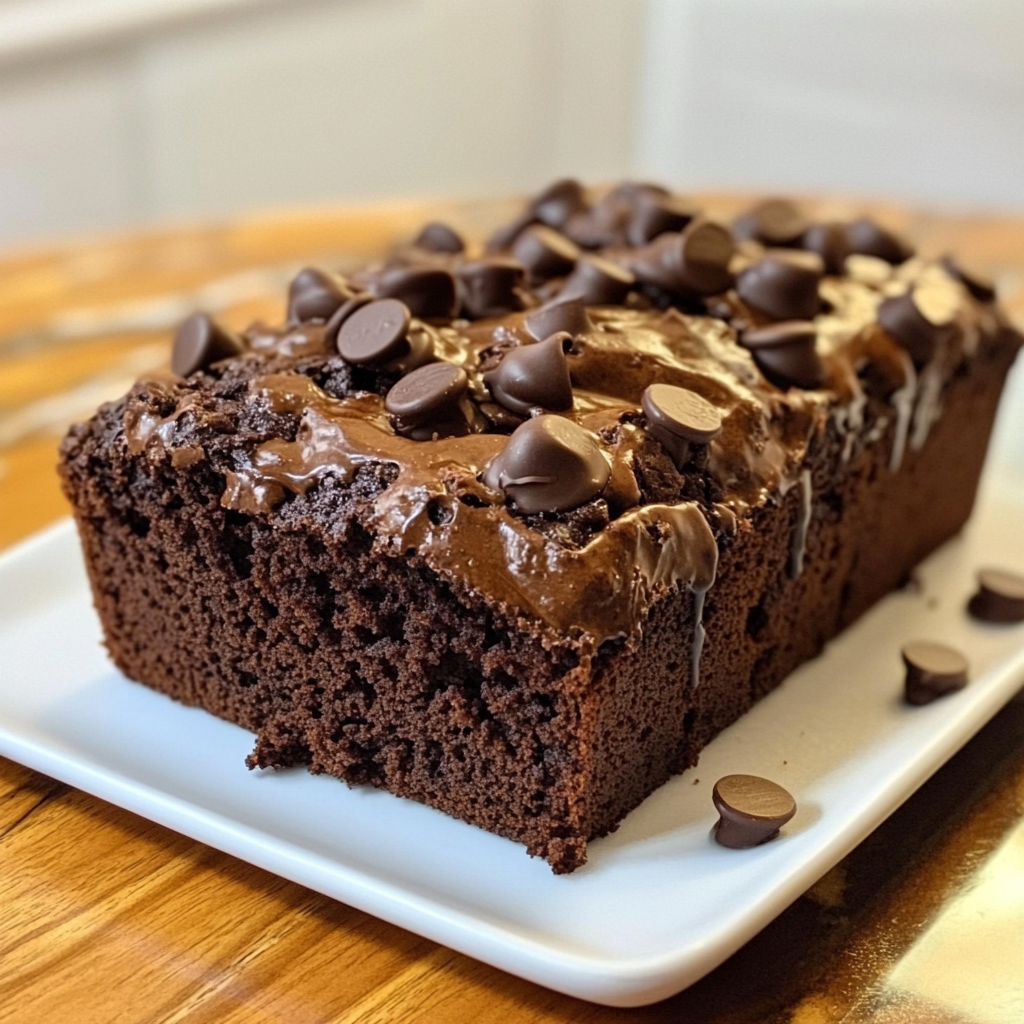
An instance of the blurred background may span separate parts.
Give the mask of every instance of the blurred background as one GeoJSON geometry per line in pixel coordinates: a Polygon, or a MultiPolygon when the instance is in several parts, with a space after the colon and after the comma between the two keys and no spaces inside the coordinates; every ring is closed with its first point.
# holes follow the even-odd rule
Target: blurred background
{"type": "Polygon", "coordinates": [[[208,219],[255,209],[403,196],[485,196],[534,189],[560,173],[598,182],[628,175],[650,176],[685,187],[801,189],[880,195],[946,207],[1024,210],[1024,3],[1014,0],[512,0],[0,0],[0,248],[139,223],[208,219]]]}
{"type": "MultiPolygon", "coordinates": [[[[124,392],[138,375],[166,361],[171,332],[195,308],[205,308],[233,326],[280,318],[287,281],[305,263],[344,267],[378,252],[435,214],[475,233],[494,226],[497,208],[486,200],[532,192],[561,174],[598,184],[628,176],[659,180],[685,191],[823,193],[885,202],[878,215],[908,232],[933,256],[949,246],[996,278],[1010,309],[1024,325],[1024,3],[1019,0],[31,0],[0,0],[0,487],[0,548],[67,511],[53,474],[54,448],[69,423],[124,392]]],[[[1018,367],[997,430],[992,462],[1024,481],[1024,368],[1018,367]]]]}

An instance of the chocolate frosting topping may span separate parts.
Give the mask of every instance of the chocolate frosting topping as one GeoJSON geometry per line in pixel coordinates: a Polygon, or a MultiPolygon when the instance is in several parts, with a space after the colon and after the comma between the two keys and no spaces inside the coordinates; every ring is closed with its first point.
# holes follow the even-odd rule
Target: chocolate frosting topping
{"type": "MultiPolygon", "coordinates": [[[[636,643],[648,607],[677,586],[692,589],[697,623],[719,552],[752,512],[809,478],[808,454],[828,430],[843,436],[844,463],[872,444],[892,444],[891,471],[898,472],[904,448],[919,447],[941,409],[942,388],[964,362],[988,351],[1011,330],[977,281],[919,258],[903,259],[879,225],[803,227],[801,218],[779,207],[763,208],[741,252],[726,227],[690,212],[688,204],[653,186],[628,182],[594,199],[568,180],[539,195],[509,229],[493,237],[491,256],[435,227],[392,257],[343,283],[324,272],[303,273],[293,286],[293,321],[278,329],[256,325],[239,338],[200,316],[175,343],[175,371],[207,370],[188,379],[141,382],[124,403],[125,445],[133,457],[206,467],[224,481],[223,507],[276,524],[282,507],[340,487],[360,496],[354,513],[376,548],[430,567],[467,598],[486,600],[531,630],[574,634],[592,648],[615,637],[636,643]],[[807,252],[764,253],[764,245],[805,245],[807,252]],[[773,260],[785,266],[767,285],[759,276],[773,260]],[[197,354],[184,359],[189,331],[197,354]]],[[[696,629],[691,680],[696,681],[702,631],[696,629]]]]}

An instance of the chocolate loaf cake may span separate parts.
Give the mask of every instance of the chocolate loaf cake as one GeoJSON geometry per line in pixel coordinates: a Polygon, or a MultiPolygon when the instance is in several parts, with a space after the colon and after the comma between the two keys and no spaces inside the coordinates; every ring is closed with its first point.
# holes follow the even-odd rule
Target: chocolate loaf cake
{"type": "Polygon", "coordinates": [[[298,765],[414,799],[513,840],[565,873],[585,863],[588,840],[608,833],[654,789],[695,762],[705,744],[906,576],[917,562],[960,529],[970,513],[1003,380],[1021,343],[986,281],[949,259],[928,261],[875,221],[816,223],[787,201],[763,202],[727,228],[656,186],[627,183],[595,197],[570,180],[554,184],[484,246],[470,246],[448,225],[429,224],[414,242],[353,276],[307,268],[291,283],[286,324],[234,333],[199,313],[178,330],[170,373],[150,376],[66,436],[61,461],[110,655],[126,676],[256,733],[250,767],[298,765]]]}

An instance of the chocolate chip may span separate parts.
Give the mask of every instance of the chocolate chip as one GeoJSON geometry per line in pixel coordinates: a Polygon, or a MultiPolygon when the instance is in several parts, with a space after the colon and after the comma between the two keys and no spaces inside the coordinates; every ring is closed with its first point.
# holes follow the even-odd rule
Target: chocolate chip
{"type": "Polygon", "coordinates": [[[626,237],[629,244],[635,246],[644,245],[663,233],[682,231],[698,214],[698,210],[691,204],[679,198],[669,197],[650,192],[640,192],[637,196],[626,232],[626,237]]]}
{"type": "Polygon", "coordinates": [[[526,268],[534,280],[544,280],[564,275],[570,272],[580,256],[580,250],[572,241],[557,231],[545,225],[532,225],[520,234],[512,246],[512,253],[526,268]]]}
{"type": "Polygon", "coordinates": [[[385,271],[374,284],[374,293],[379,298],[395,298],[404,303],[412,315],[425,319],[449,319],[456,315],[458,308],[455,279],[448,271],[434,267],[413,267],[398,267],[385,271]]]}
{"type": "Polygon", "coordinates": [[[788,246],[797,244],[809,226],[806,216],[795,204],[788,200],[779,198],[771,198],[763,201],[736,219],[733,227],[735,235],[740,238],[756,240],[768,246],[788,246]]]}
{"type": "Polygon", "coordinates": [[[463,252],[465,247],[464,242],[460,235],[448,225],[441,222],[431,222],[424,226],[412,244],[417,248],[430,252],[446,254],[457,254],[463,252]]]}
{"type": "Polygon", "coordinates": [[[523,309],[521,290],[525,281],[525,267],[515,259],[491,257],[465,263],[457,269],[459,292],[463,314],[471,318],[479,318],[497,316],[523,309]]]}
{"type": "Polygon", "coordinates": [[[877,314],[878,322],[911,357],[917,366],[924,365],[934,356],[939,346],[956,333],[955,317],[958,304],[954,286],[947,286],[939,282],[928,282],[912,288],[906,293],[883,300],[879,305],[877,314]]]}
{"type": "Polygon", "coordinates": [[[532,344],[521,345],[508,351],[495,369],[484,375],[484,379],[496,401],[506,408],[520,415],[530,415],[536,408],[556,412],[572,409],[573,396],[566,354],[572,346],[572,337],[565,332],[552,335],[545,340],[532,344]]]}
{"type": "Polygon", "coordinates": [[[982,621],[996,623],[1017,623],[1024,622],[1024,576],[1004,570],[994,569],[981,569],[978,574],[978,591],[968,602],[968,611],[973,617],[982,621]]]}
{"type": "Polygon", "coordinates": [[[363,291],[349,299],[338,308],[328,321],[324,329],[324,340],[326,345],[336,345],[338,334],[343,323],[358,309],[374,301],[373,296],[363,291]]]}
{"type": "Polygon", "coordinates": [[[814,389],[820,387],[824,379],[824,367],[816,349],[817,332],[813,322],[794,320],[779,322],[766,327],[743,332],[740,340],[742,345],[750,350],[758,367],[770,382],[783,389],[794,386],[806,389],[814,389]]]}
{"type": "Polygon", "coordinates": [[[347,362],[358,365],[379,365],[399,358],[410,351],[407,336],[410,328],[411,316],[408,307],[398,299],[389,298],[373,301],[354,311],[342,325],[338,335],[337,346],[339,353],[347,362]]]}
{"type": "Polygon", "coordinates": [[[388,392],[385,401],[385,408],[394,417],[397,432],[418,440],[426,440],[436,437],[464,434],[469,428],[461,404],[468,391],[469,381],[464,369],[450,362],[436,362],[421,367],[402,377],[388,392]]]}
{"type": "Polygon", "coordinates": [[[794,253],[766,255],[739,274],[736,284],[737,293],[747,304],[763,314],[777,320],[809,319],[814,317],[820,309],[818,286],[824,268],[821,260],[814,253],[794,253]]]}
{"type": "Polygon", "coordinates": [[[542,340],[560,332],[566,332],[574,336],[594,329],[586,310],[583,301],[577,298],[563,298],[561,293],[558,298],[526,314],[524,324],[528,332],[537,340],[542,340]]]}
{"type": "Polygon", "coordinates": [[[649,433],[660,441],[672,457],[680,470],[689,460],[692,444],[706,444],[718,436],[722,429],[722,418],[718,409],[697,393],[678,386],[657,383],[647,387],[642,396],[641,404],[647,419],[649,433]]]}
{"type": "Polygon", "coordinates": [[[846,225],[840,222],[827,222],[812,225],[806,230],[801,241],[802,248],[815,253],[821,257],[826,273],[836,275],[843,273],[846,256],[850,253],[846,225]]]}
{"type": "Polygon", "coordinates": [[[491,253],[504,251],[510,248],[518,236],[529,226],[537,222],[537,218],[531,211],[527,210],[510,223],[499,228],[491,235],[486,244],[486,252],[491,253]]]}
{"type": "Polygon", "coordinates": [[[609,463],[593,435],[568,419],[555,415],[541,415],[528,420],[517,428],[504,448],[487,466],[483,478],[487,486],[501,491],[513,500],[520,511],[527,514],[562,511],[575,508],[599,494],[605,486],[610,475],[609,463]]]}
{"type": "Polygon", "coordinates": [[[915,705],[926,704],[950,692],[961,689],[968,684],[968,662],[958,651],[945,645],[928,641],[915,641],[905,644],[901,653],[906,668],[905,697],[908,703],[915,705]]]}
{"type": "Polygon", "coordinates": [[[721,817],[714,829],[714,838],[720,845],[735,849],[754,847],[775,838],[782,826],[792,819],[796,812],[796,802],[790,793],[778,784],[758,776],[738,774],[726,776],[718,780],[713,788],[712,800],[721,817]]]}
{"type": "Polygon", "coordinates": [[[942,265],[949,274],[964,285],[973,297],[982,302],[993,302],[996,298],[996,289],[993,281],[973,268],[966,268],[963,263],[949,255],[942,257],[942,265]]]}
{"type": "Polygon", "coordinates": [[[711,221],[692,222],[681,234],[665,233],[629,257],[629,267],[640,280],[668,291],[708,295],[723,291],[733,282],[729,264],[735,250],[733,239],[727,229],[711,221]]]}
{"type": "Polygon", "coordinates": [[[206,313],[197,312],[188,317],[178,328],[173,343],[171,359],[171,370],[178,376],[185,377],[218,361],[233,357],[245,351],[245,345],[235,333],[222,326],[206,313]]]}
{"type": "Polygon", "coordinates": [[[530,206],[530,211],[536,219],[549,226],[560,229],[576,214],[586,207],[583,185],[573,179],[562,179],[553,183],[535,197],[530,206]]]}
{"type": "Polygon", "coordinates": [[[891,264],[899,264],[914,255],[914,248],[899,235],[883,227],[869,217],[863,217],[847,225],[846,232],[848,248],[850,253],[869,255],[879,258],[891,264]]]}
{"type": "Polygon", "coordinates": [[[577,298],[587,305],[614,305],[622,303],[628,293],[636,285],[636,278],[630,271],[602,257],[591,255],[584,255],[579,260],[563,286],[559,294],[560,299],[577,298]]]}
{"type": "Polygon", "coordinates": [[[315,268],[308,267],[299,272],[290,284],[288,294],[288,319],[292,324],[314,320],[327,321],[333,314],[352,294],[340,277],[315,268]]]}

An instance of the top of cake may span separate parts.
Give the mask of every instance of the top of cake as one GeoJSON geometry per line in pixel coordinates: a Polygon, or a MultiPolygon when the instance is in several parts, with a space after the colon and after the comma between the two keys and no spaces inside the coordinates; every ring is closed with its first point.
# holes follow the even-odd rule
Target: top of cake
{"type": "Polygon", "coordinates": [[[527,627],[573,635],[592,645],[633,633],[650,603],[679,583],[702,593],[713,581],[719,547],[759,506],[775,503],[805,475],[809,453],[828,446],[839,469],[884,443],[890,470],[897,472],[907,450],[922,446],[941,408],[943,385],[972,361],[1019,343],[988,282],[950,258],[923,259],[901,238],[873,220],[815,223],[785,199],[764,201],[727,227],[655,185],[625,183],[594,197],[569,180],[554,183],[484,245],[472,247],[447,225],[429,224],[412,243],[346,279],[326,269],[305,269],[292,282],[285,325],[256,324],[238,336],[199,313],[178,330],[170,375],[149,376],[107,411],[111,440],[132,456],[212,472],[222,506],[237,513],[342,537],[359,525],[379,550],[419,560],[462,593],[484,598],[527,627]]]}

